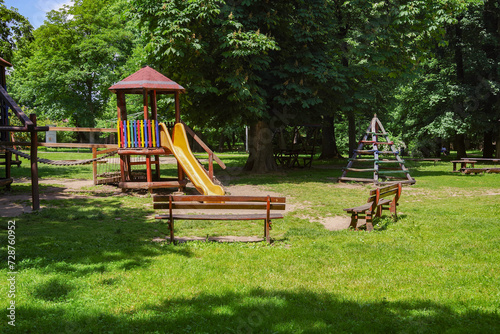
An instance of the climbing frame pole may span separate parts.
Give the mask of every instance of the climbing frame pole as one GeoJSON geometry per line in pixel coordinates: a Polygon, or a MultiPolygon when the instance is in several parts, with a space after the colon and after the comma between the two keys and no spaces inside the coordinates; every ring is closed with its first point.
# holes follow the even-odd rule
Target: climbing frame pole
{"type": "MultiPolygon", "coordinates": [[[[156,90],[152,90],[150,93],[151,109],[152,118],[158,125],[157,118],[157,97],[156,90]]],[[[159,164],[160,157],[159,155],[155,155],[155,161],[156,179],[160,181],[160,162],[159,164]]],[[[157,146],[160,146],[158,142],[157,146]]]]}
{"type": "MultiPolygon", "coordinates": [[[[32,194],[32,210],[40,210],[39,192],[38,171],[38,158],[37,154],[38,148],[38,135],[37,131],[31,131],[30,136],[31,134],[31,145],[30,149],[31,161],[31,172],[32,194]]],[[[37,119],[35,114],[30,114],[30,120],[36,128],[37,119]]]]}

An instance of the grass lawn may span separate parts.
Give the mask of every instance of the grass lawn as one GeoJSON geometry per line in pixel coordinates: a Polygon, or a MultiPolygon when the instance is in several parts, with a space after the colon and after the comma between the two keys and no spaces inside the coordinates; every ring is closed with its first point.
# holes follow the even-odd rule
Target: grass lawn
{"type": "MultiPolygon", "coordinates": [[[[369,185],[350,186],[334,183],[346,161],[314,162],[311,169],[284,170],[268,175],[249,175],[239,170],[246,157],[240,154],[220,155],[228,166],[228,171],[216,170],[216,174],[227,185],[252,185],[287,196],[287,203],[294,208],[285,218],[274,222],[271,234],[274,244],[189,242],[175,246],[151,240],[168,233],[165,224],[153,219],[152,200],[149,196],[131,193],[119,196],[92,195],[70,200],[55,200],[42,203],[47,209],[13,218],[0,218],[0,243],[4,263],[1,267],[0,300],[4,315],[0,324],[0,333],[359,333],[499,333],[500,327],[500,174],[466,175],[451,172],[451,162],[412,162],[409,169],[417,184],[404,187],[398,211],[401,215],[396,223],[386,216],[376,222],[375,232],[353,231],[328,231],[318,221],[323,218],[344,215],[343,208],[361,204],[367,199],[369,185]],[[12,293],[7,258],[9,239],[7,227],[9,220],[15,220],[15,298],[8,296],[12,293]],[[15,328],[8,324],[9,304],[15,300],[15,328]]],[[[261,235],[262,223],[185,222],[176,225],[177,235],[261,235]]],[[[92,178],[91,166],[59,167],[40,165],[40,178],[92,178]]],[[[28,164],[24,161],[21,168],[13,167],[13,177],[29,177],[28,164]]],[[[40,153],[43,158],[61,159],[61,153],[40,153]]],[[[86,159],[90,154],[74,154],[64,159],[86,159]]],[[[0,196],[7,196],[6,191],[0,190],[0,196]]]]}

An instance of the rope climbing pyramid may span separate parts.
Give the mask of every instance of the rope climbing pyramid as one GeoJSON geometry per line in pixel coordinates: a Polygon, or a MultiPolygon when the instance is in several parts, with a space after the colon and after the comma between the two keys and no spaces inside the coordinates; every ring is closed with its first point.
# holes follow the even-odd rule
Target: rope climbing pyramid
{"type": "Polygon", "coordinates": [[[389,135],[385,130],[382,124],[375,114],[363,137],[359,142],[358,148],[355,150],[347,165],[343,170],[342,176],[338,178],[338,182],[350,181],[372,183],[379,185],[397,182],[412,184],[416,182],[410,175],[409,170],[405,167],[404,162],[399,155],[399,151],[394,146],[394,142],[390,140],[389,135]],[[360,177],[346,177],[349,172],[357,174],[360,177]]]}

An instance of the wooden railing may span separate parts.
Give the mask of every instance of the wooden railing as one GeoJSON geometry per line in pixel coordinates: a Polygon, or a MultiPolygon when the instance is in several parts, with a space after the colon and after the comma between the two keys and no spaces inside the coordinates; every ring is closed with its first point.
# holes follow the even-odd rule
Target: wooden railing
{"type": "MultiPolygon", "coordinates": [[[[226,169],[226,165],[224,163],[203,141],[188,125],[183,122],[182,123],[185,127],[186,131],[203,149],[208,155],[208,175],[213,182],[214,178],[213,162],[215,161],[222,169],[226,169]]],[[[117,144],[106,144],[84,143],[43,143],[37,141],[37,146],[48,147],[75,148],[92,148],[94,153],[103,154],[102,151],[98,152],[97,153],[96,148],[115,149],[119,148],[117,144]]],[[[76,127],[34,127],[35,131],[61,131],[84,132],[98,132],[117,133],[117,128],[98,128],[76,127]]],[[[0,142],[0,145],[9,146],[31,146],[33,142],[0,142]]],[[[7,131],[30,131],[25,127],[8,127],[7,131]]],[[[19,107],[19,115],[25,115],[19,107]]],[[[15,102],[11,101],[11,105],[15,105],[15,102]]],[[[0,89],[0,94],[2,93],[0,89]]]]}
{"type": "Polygon", "coordinates": [[[214,180],[213,167],[213,161],[217,162],[217,163],[222,169],[226,169],[226,166],[220,159],[196,134],[188,125],[183,122],[181,123],[184,125],[186,130],[201,147],[207,152],[209,156],[209,160],[208,165],[209,166],[208,175],[212,181],[214,180]]]}

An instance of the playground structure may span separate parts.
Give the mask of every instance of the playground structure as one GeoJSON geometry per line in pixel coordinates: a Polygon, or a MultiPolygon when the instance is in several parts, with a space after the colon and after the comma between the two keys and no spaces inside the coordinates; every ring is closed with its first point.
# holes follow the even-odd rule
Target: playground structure
{"type": "Polygon", "coordinates": [[[409,172],[394,145],[394,142],[390,140],[389,135],[385,130],[382,124],[375,114],[363,137],[359,142],[359,146],[354,152],[342,174],[339,178],[338,182],[350,181],[371,183],[378,184],[385,184],[399,182],[406,184],[413,184],[417,181],[411,177],[409,172]],[[359,173],[364,176],[370,173],[373,177],[347,177],[348,172],[359,173]],[[370,166],[362,165],[365,163],[371,164],[370,166]],[[371,140],[367,139],[371,135],[371,140]],[[365,149],[365,145],[370,146],[365,149]]]}
{"type": "Polygon", "coordinates": [[[32,158],[31,163],[32,203],[33,210],[38,210],[40,206],[39,199],[37,154],[38,140],[37,132],[42,131],[47,131],[48,127],[38,127],[36,123],[36,115],[31,114],[29,118],[26,115],[10,96],[7,92],[6,77],[6,67],[13,67],[11,64],[0,57],[0,145],[2,148],[0,152],[0,164],[5,166],[5,176],[0,178],[0,186],[5,186],[8,190],[13,180],[11,176],[12,154],[8,148],[13,145],[11,132],[26,132],[30,134],[30,144],[31,150],[30,154],[32,158]],[[8,112],[9,108],[21,122],[23,126],[10,126],[9,121],[8,112]]]}
{"type": "Polygon", "coordinates": [[[109,88],[118,95],[118,120],[117,127],[113,129],[102,128],[52,127],[36,127],[36,115],[32,114],[29,119],[6,91],[5,68],[13,65],[0,58],[0,160],[0,165],[5,165],[5,176],[0,178],[0,185],[9,189],[13,180],[11,176],[11,164],[20,165],[19,156],[31,160],[32,202],[33,210],[39,210],[38,169],[38,162],[47,164],[68,166],[93,163],[94,185],[118,181],[119,187],[133,189],[147,189],[173,187],[184,188],[187,182],[184,178],[185,172],[198,190],[205,195],[224,195],[223,188],[214,184],[213,163],[214,159],[223,169],[224,164],[188,126],[180,121],[179,102],[179,93],[185,91],[182,87],[149,67],[145,67],[122,81],[109,88]],[[39,143],[37,133],[41,131],[102,132],[110,132],[118,134],[118,144],[70,143],[39,143]],[[55,147],[92,148],[93,159],[71,161],[55,161],[38,158],[38,146],[55,147]],[[157,122],[156,93],[175,94],[175,122],[168,125],[157,122]],[[127,120],[125,93],[132,94],[142,94],[144,103],[144,120],[127,120]],[[160,180],[159,155],[174,155],[178,163],[178,177],[174,180],[160,180]],[[120,157],[120,171],[118,177],[110,177],[98,180],[98,166],[107,163],[117,152],[120,157]],[[209,154],[208,172],[190,150],[187,133],[209,154]],[[30,142],[15,142],[13,132],[30,132],[30,142]],[[132,170],[132,165],[146,165],[146,178],[136,177],[132,170]],[[24,126],[9,126],[9,107],[24,126]],[[16,145],[30,147],[30,155],[15,149],[16,145]],[[153,181],[152,164],[156,165],[156,175],[153,181]],[[151,102],[151,118],[149,115],[148,98],[151,102]],[[12,158],[12,154],[16,154],[16,162],[12,158]],[[173,129],[171,137],[168,127],[173,129]],[[135,161],[130,158],[135,156],[135,161]]]}
{"type": "MultiPolygon", "coordinates": [[[[198,161],[191,152],[186,133],[185,125],[181,122],[179,97],[184,91],[183,87],[150,67],[146,66],[119,82],[110,87],[109,90],[117,95],[117,106],[118,116],[117,129],[119,141],[118,154],[120,158],[120,176],[119,187],[123,189],[141,189],[170,188],[175,187],[181,190],[186,186],[185,174],[187,175],[197,190],[204,195],[224,195],[223,188],[213,183],[210,175],[198,161]],[[173,94],[175,101],[175,120],[171,136],[167,124],[159,123],[157,117],[157,94],[173,94]],[[126,101],[126,94],[138,94],[143,96],[143,104],[144,120],[128,120],[126,101]],[[160,174],[160,156],[167,156],[174,155],[177,161],[177,179],[161,179],[160,174]],[[134,175],[131,167],[137,164],[146,164],[146,179],[134,175]],[[132,156],[140,156],[145,157],[145,161],[131,161],[132,156]],[[152,169],[153,164],[155,168],[155,176],[152,169]]],[[[221,167],[226,168],[219,159],[217,160],[221,167]]],[[[214,156],[212,151],[209,155],[211,161],[214,156]]]]}

